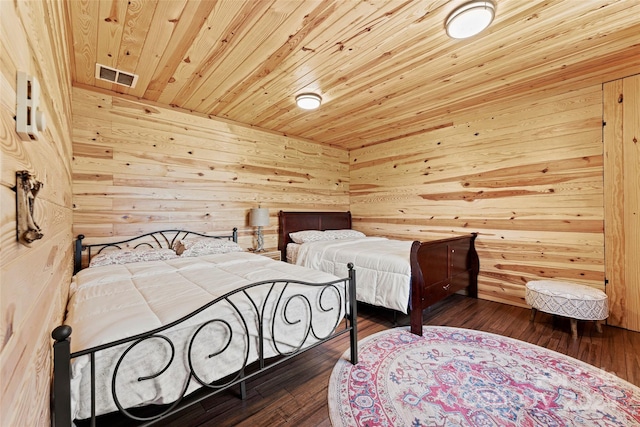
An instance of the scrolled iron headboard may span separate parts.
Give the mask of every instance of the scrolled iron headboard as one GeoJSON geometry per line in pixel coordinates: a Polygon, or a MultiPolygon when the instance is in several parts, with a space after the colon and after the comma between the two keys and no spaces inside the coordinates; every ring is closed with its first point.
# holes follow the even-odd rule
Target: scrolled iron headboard
{"type": "Polygon", "coordinates": [[[175,243],[188,237],[198,236],[216,239],[226,239],[237,243],[237,228],[233,228],[231,235],[209,235],[197,232],[184,230],[164,230],[156,231],[144,234],[131,238],[115,242],[88,244],[83,244],[84,234],[78,235],[75,242],[74,259],[74,275],[83,268],[82,258],[85,251],[87,253],[86,266],[91,260],[92,256],[99,254],[103,250],[107,248],[122,249],[126,247],[134,249],[146,246],[155,249],[172,249],[175,243]]]}

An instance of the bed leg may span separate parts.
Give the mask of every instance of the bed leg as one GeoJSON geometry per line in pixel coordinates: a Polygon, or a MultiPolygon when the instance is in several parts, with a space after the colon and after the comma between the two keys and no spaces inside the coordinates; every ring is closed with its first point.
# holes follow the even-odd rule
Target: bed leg
{"type": "Polygon", "coordinates": [[[423,316],[422,312],[424,301],[423,295],[425,284],[425,280],[423,274],[422,269],[418,260],[418,252],[424,244],[419,241],[414,241],[411,247],[410,258],[411,274],[410,307],[409,305],[410,315],[410,329],[411,333],[422,337],[423,329],[423,316]]]}
{"type": "Polygon", "coordinates": [[[475,241],[479,233],[472,233],[470,241],[470,246],[468,254],[468,262],[470,275],[469,277],[468,296],[475,298],[478,298],[478,277],[480,268],[479,257],[476,250],[475,245],[475,241]]]}
{"type": "Polygon", "coordinates": [[[356,325],[352,321],[352,325],[353,329],[351,330],[350,337],[350,359],[352,364],[354,365],[358,364],[358,352],[357,333],[357,329],[356,325]]]}
{"type": "Polygon", "coordinates": [[[244,381],[240,382],[240,392],[241,398],[242,400],[246,400],[246,383],[247,382],[244,381]]]}
{"type": "MultiPolygon", "coordinates": [[[[239,387],[240,395],[241,399],[244,400],[246,399],[246,380],[243,379],[243,380],[238,383],[239,387]]],[[[240,378],[244,378],[245,376],[245,372],[243,368],[240,372],[240,378]]]]}
{"type": "Polygon", "coordinates": [[[422,336],[423,332],[423,321],[422,310],[416,307],[411,309],[410,315],[411,333],[416,334],[414,335],[422,336]]]}
{"type": "Polygon", "coordinates": [[[52,333],[52,337],[55,341],[53,348],[53,370],[54,372],[52,390],[52,407],[51,422],[53,427],[67,427],[72,425],[71,414],[70,382],[71,378],[70,373],[70,343],[69,339],[72,329],[66,325],[61,325],[54,329],[52,333]]]}
{"type": "Polygon", "coordinates": [[[350,312],[348,316],[351,329],[350,334],[350,355],[351,363],[355,366],[358,362],[358,354],[357,331],[357,312],[356,289],[356,274],[353,263],[348,263],[349,275],[349,306],[350,312]]]}

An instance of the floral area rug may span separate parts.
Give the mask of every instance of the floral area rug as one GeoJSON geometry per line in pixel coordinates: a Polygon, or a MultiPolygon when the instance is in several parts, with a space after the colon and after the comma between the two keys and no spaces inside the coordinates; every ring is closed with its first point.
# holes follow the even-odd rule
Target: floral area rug
{"type": "Polygon", "coordinates": [[[348,360],[348,350],[335,366],[330,379],[328,401],[331,421],[334,427],[370,426],[411,427],[432,426],[640,426],[640,388],[602,370],[562,354],[541,347],[498,335],[477,331],[448,327],[426,326],[422,337],[414,335],[404,328],[391,329],[368,337],[359,342],[359,363],[354,367],[348,360]]]}

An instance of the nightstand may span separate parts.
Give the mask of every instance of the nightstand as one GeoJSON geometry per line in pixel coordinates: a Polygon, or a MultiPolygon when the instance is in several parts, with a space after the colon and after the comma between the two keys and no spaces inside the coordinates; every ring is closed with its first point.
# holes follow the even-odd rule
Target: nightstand
{"type": "Polygon", "coordinates": [[[266,250],[268,251],[258,252],[252,252],[258,255],[265,256],[273,259],[277,261],[281,261],[281,252],[277,250],[271,250],[273,251],[266,250]]]}

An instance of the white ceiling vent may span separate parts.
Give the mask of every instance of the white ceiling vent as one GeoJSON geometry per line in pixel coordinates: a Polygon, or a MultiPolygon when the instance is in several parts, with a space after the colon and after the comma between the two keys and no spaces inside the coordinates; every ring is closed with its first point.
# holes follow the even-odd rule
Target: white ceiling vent
{"type": "Polygon", "coordinates": [[[95,77],[98,79],[107,81],[129,87],[134,88],[137,82],[138,76],[134,74],[115,69],[101,64],[96,63],[96,68],[95,77]]]}

